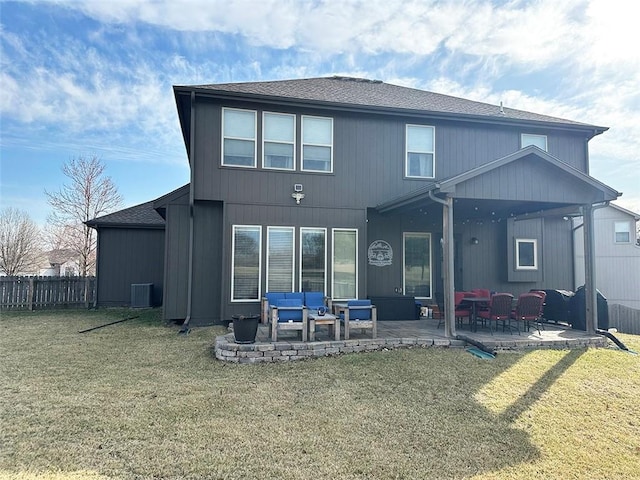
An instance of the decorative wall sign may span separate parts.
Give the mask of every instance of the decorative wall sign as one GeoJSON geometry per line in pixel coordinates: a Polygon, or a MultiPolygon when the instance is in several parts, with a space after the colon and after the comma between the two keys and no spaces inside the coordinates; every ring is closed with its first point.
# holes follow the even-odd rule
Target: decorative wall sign
{"type": "Polygon", "coordinates": [[[393,252],[392,248],[389,243],[383,240],[375,240],[369,245],[368,252],[368,261],[370,265],[382,267],[383,266],[387,266],[392,264],[393,256],[393,252]]]}

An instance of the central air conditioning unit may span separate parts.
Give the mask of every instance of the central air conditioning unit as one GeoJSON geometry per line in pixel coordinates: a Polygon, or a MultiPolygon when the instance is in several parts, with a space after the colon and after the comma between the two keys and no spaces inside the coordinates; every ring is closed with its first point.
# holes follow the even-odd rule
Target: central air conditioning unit
{"type": "Polygon", "coordinates": [[[144,308],[152,306],[152,301],[153,283],[146,283],[144,284],[131,284],[131,302],[130,306],[133,308],[144,308]]]}

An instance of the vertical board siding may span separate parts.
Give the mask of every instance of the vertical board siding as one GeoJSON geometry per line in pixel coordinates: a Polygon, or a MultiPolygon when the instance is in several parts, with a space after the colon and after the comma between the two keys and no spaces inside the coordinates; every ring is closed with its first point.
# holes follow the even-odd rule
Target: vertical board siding
{"type": "Polygon", "coordinates": [[[96,277],[70,277],[66,276],[56,277],[30,276],[0,277],[0,310],[29,310],[59,307],[88,307],[93,306],[96,292],[96,277]]]}
{"type": "Polygon", "coordinates": [[[98,306],[126,306],[131,304],[131,284],[153,283],[153,290],[152,301],[154,306],[162,305],[162,299],[164,279],[164,254],[165,234],[164,229],[118,228],[107,228],[101,227],[98,233],[100,239],[97,271],[98,275],[98,306]]]}
{"type": "Polygon", "coordinates": [[[619,332],[636,335],[640,335],[640,309],[632,308],[623,305],[608,303],[609,321],[609,328],[616,328],[619,332]]]}
{"type": "Polygon", "coordinates": [[[189,247],[189,204],[169,204],[166,209],[165,246],[165,268],[164,279],[165,289],[163,303],[163,314],[165,320],[185,319],[187,312],[187,294],[189,247]]]}

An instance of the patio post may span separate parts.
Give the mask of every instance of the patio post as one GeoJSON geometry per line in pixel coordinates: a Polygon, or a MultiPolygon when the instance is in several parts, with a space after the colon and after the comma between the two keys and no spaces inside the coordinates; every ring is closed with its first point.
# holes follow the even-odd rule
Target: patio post
{"type": "Polygon", "coordinates": [[[454,284],[454,244],[453,221],[453,197],[447,196],[443,205],[443,272],[444,294],[445,326],[445,336],[455,338],[456,336],[455,325],[454,284]]]}
{"type": "Polygon", "coordinates": [[[583,228],[585,272],[585,298],[586,316],[585,314],[586,330],[589,333],[594,334],[598,327],[597,314],[597,295],[596,284],[595,249],[593,217],[593,206],[589,204],[583,206],[583,228]]]}

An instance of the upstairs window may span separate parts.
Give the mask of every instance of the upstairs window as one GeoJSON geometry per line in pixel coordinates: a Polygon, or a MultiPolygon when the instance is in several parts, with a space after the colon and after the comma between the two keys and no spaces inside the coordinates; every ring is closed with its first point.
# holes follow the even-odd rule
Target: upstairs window
{"type": "Polygon", "coordinates": [[[547,152],[547,135],[525,134],[521,134],[521,148],[524,148],[530,145],[533,145],[547,152]]]}
{"type": "Polygon", "coordinates": [[[615,222],[615,243],[631,243],[631,231],[630,222],[615,222]]]}
{"type": "Polygon", "coordinates": [[[333,118],[306,116],[302,116],[302,170],[307,171],[331,173],[333,171],[332,167],[333,147],[333,118]]]}
{"type": "Polygon", "coordinates": [[[537,239],[515,239],[516,247],[515,251],[516,257],[516,270],[537,270],[538,266],[537,257],[537,239]]]}
{"type": "Polygon", "coordinates": [[[222,127],[223,131],[222,160],[222,165],[226,166],[247,167],[256,167],[256,111],[223,108],[223,112],[222,127]]]}
{"type": "Polygon", "coordinates": [[[435,172],[434,127],[418,125],[406,125],[406,157],[405,174],[407,177],[420,178],[435,178],[435,172]]]}
{"type": "Polygon", "coordinates": [[[263,115],[263,167],[269,169],[276,169],[295,170],[295,115],[265,112],[263,115]]]}

